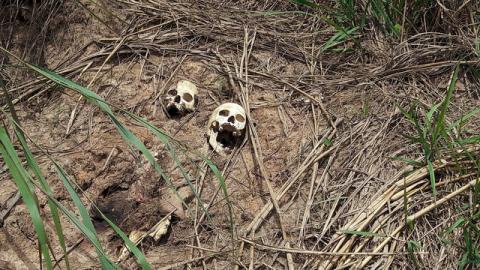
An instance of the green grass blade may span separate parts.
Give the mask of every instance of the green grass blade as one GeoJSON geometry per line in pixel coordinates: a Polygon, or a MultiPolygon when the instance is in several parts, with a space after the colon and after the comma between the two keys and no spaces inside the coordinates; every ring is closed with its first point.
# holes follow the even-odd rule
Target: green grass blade
{"type": "Polygon", "coordinates": [[[458,133],[461,133],[461,130],[463,127],[468,121],[479,113],[480,113],[480,108],[477,108],[473,110],[462,116],[448,127],[448,128],[450,132],[454,129],[458,129],[458,133]]]}
{"type": "Polygon", "coordinates": [[[426,114],[426,118],[427,128],[430,129],[431,129],[432,125],[434,122],[434,115],[437,111],[438,109],[442,104],[442,102],[435,104],[426,114]]]}
{"type": "MultiPolygon", "coordinates": [[[[48,194],[41,186],[37,185],[37,188],[47,196],[55,205],[61,212],[65,214],[65,215],[87,238],[94,246],[97,250],[101,250],[101,252],[104,252],[101,246],[95,240],[96,237],[92,231],[84,225],[84,224],[73,212],[68,209],[57,200],[51,195],[48,194]]],[[[106,265],[104,269],[118,269],[113,263],[109,263],[111,264],[106,265]]],[[[100,254],[106,257],[108,256],[104,253],[100,254]]],[[[108,260],[111,262],[110,258],[108,260]]]]}
{"type": "Polygon", "coordinates": [[[466,221],[464,218],[460,218],[457,220],[450,226],[445,230],[444,235],[446,235],[450,234],[455,230],[460,227],[464,225],[466,221]]]}
{"type": "Polygon", "coordinates": [[[23,201],[29,211],[39,242],[41,255],[43,255],[48,269],[53,269],[53,266],[49,251],[47,234],[38,208],[36,197],[29,185],[29,181],[31,185],[31,179],[24,167],[23,167],[19,158],[9,138],[6,130],[4,127],[0,127],[0,152],[4,161],[8,168],[10,173],[22,196],[23,201]]]}
{"type": "Polygon", "coordinates": [[[456,143],[456,144],[461,146],[469,144],[476,144],[480,143],[480,136],[475,136],[467,138],[464,139],[460,139],[454,142],[456,143]]]}
{"type": "Polygon", "coordinates": [[[326,51],[344,42],[354,33],[360,28],[356,27],[346,30],[342,30],[338,32],[328,40],[321,47],[322,51],[326,51]]]}
{"type": "Polygon", "coordinates": [[[371,1],[372,16],[385,25],[388,32],[398,34],[397,29],[393,26],[395,25],[393,21],[393,19],[386,8],[385,4],[384,4],[383,0],[371,0],[370,3],[371,1]]]}
{"type": "Polygon", "coordinates": [[[95,244],[97,254],[100,259],[103,268],[115,268],[110,260],[104,255],[105,253],[102,248],[94,227],[87,210],[83,204],[80,198],[74,189],[69,180],[67,175],[61,166],[54,162],[54,164],[57,174],[62,181],[64,185],[69,193],[75,205],[79,211],[81,216],[83,225],[91,232],[92,237],[91,241],[95,244]]]}
{"type": "Polygon", "coordinates": [[[436,182],[435,173],[432,162],[429,159],[427,162],[427,169],[428,169],[431,186],[433,197],[434,195],[434,200],[436,200],[437,191],[436,190],[436,182]]]}
{"type": "Polygon", "coordinates": [[[148,261],[147,261],[145,256],[140,250],[119,227],[115,224],[102,213],[100,211],[100,213],[102,217],[122,239],[128,248],[134,255],[138,260],[137,262],[141,265],[143,270],[148,270],[152,269],[152,268],[148,261]]]}
{"type": "Polygon", "coordinates": [[[440,134],[444,132],[445,126],[445,119],[447,110],[451,100],[451,98],[455,89],[459,71],[459,64],[457,64],[454,69],[453,73],[451,77],[446,96],[442,104],[437,122],[435,126],[435,129],[434,134],[440,134]]]}
{"type": "Polygon", "coordinates": [[[412,240],[408,240],[407,243],[407,250],[409,257],[412,261],[415,267],[415,269],[422,269],[421,265],[419,263],[417,258],[414,253],[415,251],[420,249],[421,247],[420,243],[416,241],[412,240]]]}
{"type": "MultiPolygon", "coordinates": [[[[106,256],[102,255],[104,252],[101,246],[99,241],[87,210],[84,206],[74,189],[67,175],[63,169],[60,165],[54,162],[57,173],[64,183],[65,186],[73,199],[75,204],[80,211],[82,217],[82,221],[86,228],[92,232],[92,240],[96,242],[100,249],[99,253],[104,259],[107,264],[114,265],[106,256]]],[[[143,269],[151,269],[150,265],[143,254],[131,241],[122,230],[107,218],[100,210],[99,212],[102,217],[114,230],[124,241],[125,243],[134,254],[138,260],[143,269]]]]}
{"type": "Polygon", "coordinates": [[[232,237],[235,231],[235,226],[233,216],[233,210],[231,206],[231,203],[229,199],[228,188],[227,190],[226,182],[222,174],[219,170],[217,166],[210,160],[208,159],[204,159],[205,161],[216,177],[219,180],[220,186],[224,194],[225,199],[227,202],[231,224],[230,224],[232,235],[232,237]]]}
{"type": "MultiPolygon", "coordinates": [[[[54,195],[46,180],[43,176],[37,163],[32,153],[29,148],[24,136],[23,135],[23,131],[15,126],[15,133],[21,145],[24,152],[27,163],[32,170],[39,181],[41,186],[44,188],[49,195],[54,195]]],[[[70,267],[63,231],[58,211],[55,205],[48,199],[48,204],[51,211],[51,215],[54,222],[55,230],[60,243],[60,245],[64,253],[64,258],[67,270],[71,268],[70,267]]]]}

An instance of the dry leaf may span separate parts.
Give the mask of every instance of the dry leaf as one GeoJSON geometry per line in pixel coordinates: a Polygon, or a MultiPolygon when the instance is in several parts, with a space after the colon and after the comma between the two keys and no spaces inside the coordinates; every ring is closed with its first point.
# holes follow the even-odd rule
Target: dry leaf
{"type": "Polygon", "coordinates": [[[170,225],[171,215],[168,215],[158,222],[150,231],[149,236],[153,237],[154,240],[157,241],[164,235],[166,234],[170,225]]]}

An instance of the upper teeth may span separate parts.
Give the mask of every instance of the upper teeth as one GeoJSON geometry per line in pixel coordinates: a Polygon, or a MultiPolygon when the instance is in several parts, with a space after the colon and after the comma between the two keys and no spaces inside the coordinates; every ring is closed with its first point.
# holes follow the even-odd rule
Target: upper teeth
{"type": "Polygon", "coordinates": [[[208,124],[207,123],[208,128],[207,132],[209,139],[209,143],[216,152],[225,157],[228,153],[228,147],[235,147],[235,144],[238,138],[244,134],[246,119],[245,110],[240,105],[233,103],[224,103],[215,109],[210,116],[208,124]],[[219,132],[223,135],[230,135],[219,137],[219,132]],[[230,134],[223,134],[228,133],[230,134]]]}

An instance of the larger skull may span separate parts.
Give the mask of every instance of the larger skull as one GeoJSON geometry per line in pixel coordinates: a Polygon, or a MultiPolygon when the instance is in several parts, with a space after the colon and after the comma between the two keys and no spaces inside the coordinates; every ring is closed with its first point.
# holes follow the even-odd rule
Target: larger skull
{"type": "Polygon", "coordinates": [[[235,146],[237,146],[243,138],[245,134],[246,120],[246,116],[244,108],[235,103],[225,103],[216,108],[211,115],[208,122],[207,130],[208,142],[212,146],[213,150],[222,156],[225,156],[231,152],[235,146]]]}
{"type": "Polygon", "coordinates": [[[166,109],[169,116],[177,117],[182,116],[190,112],[195,111],[198,101],[198,94],[197,87],[191,82],[186,80],[182,80],[177,83],[175,88],[168,90],[166,95],[164,99],[166,109]]]}

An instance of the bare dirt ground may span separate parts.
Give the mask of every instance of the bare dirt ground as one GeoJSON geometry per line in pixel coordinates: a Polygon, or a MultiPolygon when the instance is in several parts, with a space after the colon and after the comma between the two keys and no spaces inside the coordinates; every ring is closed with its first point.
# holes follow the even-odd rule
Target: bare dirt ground
{"type": "MultiPolygon", "coordinates": [[[[142,116],[187,147],[212,159],[226,177],[229,199],[225,199],[213,174],[198,157],[180,157],[204,203],[210,203],[209,218],[202,218],[202,208],[162,143],[147,130],[120,117],[151,151],[188,205],[184,207],[164,181],[137,152],[127,146],[110,121],[100,110],[69,90],[49,85],[21,69],[12,67],[12,58],[4,72],[20,118],[27,134],[61,164],[84,192],[86,206],[94,203],[128,234],[134,231],[147,231],[164,217],[173,213],[168,232],[159,241],[145,240],[140,246],[154,269],[290,269],[359,269],[363,267],[409,269],[417,266],[407,254],[407,240],[421,243],[414,260],[429,269],[452,269],[463,254],[461,232],[455,233],[451,244],[444,244],[437,238],[454,220],[462,206],[469,201],[469,191],[419,217],[413,230],[396,230],[405,221],[401,200],[389,199],[374,213],[369,208],[412,168],[394,157],[419,158],[423,152],[401,135],[413,131],[398,109],[415,102],[430,107],[444,97],[458,54],[474,64],[471,48],[474,40],[467,36],[432,33],[412,35],[399,44],[375,31],[357,44],[349,42],[340,45],[344,52],[323,51],[321,47],[336,31],[319,20],[306,15],[282,14],[271,17],[270,12],[298,10],[297,6],[283,1],[232,1],[221,3],[214,1],[126,1],[95,3],[91,1],[67,1],[44,17],[44,23],[13,19],[14,30],[8,36],[4,19],[1,41],[3,46],[30,62],[41,65],[88,87],[113,105],[142,116]],[[247,105],[255,133],[250,132],[245,145],[228,157],[221,157],[208,148],[205,132],[209,114],[220,104],[226,102],[243,103],[247,105]],[[160,105],[164,92],[181,79],[191,80],[199,89],[199,110],[180,118],[168,118],[160,105]],[[341,232],[347,230],[370,231],[389,237],[355,237],[341,232]],[[228,203],[232,207],[236,236],[232,241],[228,203]],[[278,201],[279,213],[272,205],[272,196],[278,201]]],[[[36,235],[26,207],[20,202],[8,216],[0,230],[0,269],[39,269],[36,235]]],[[[68,220],[64,219],[67,246],[72,248],[70,259],[74,269],[96,269],[100,267],[94,248],[68,220]]],[[[448,117],[451,121],[479,105],[477,81],[462,68],[448,117]]],[[[91,214],[107,252],[114,260],[120,257],[123,242],[92,209],[91,214]]],[[[420,173],[412,192],[409,215],[433,203],[427,174],[420,173]]],[[[70,207],[75,207],[48,160],[40,150],[37,156],[58,200],[70,207]]],[[[7,171],[3,171],[0,180],[0,207],[4,206],[17,190],[7,171]]],[[[469,178],[438,187],[439,199],[468,182],[469,178]]],[[[49,232],[53,235],[53,223],[49,218],[45,197],[40,197],[49,232]]],[[[134,257],[119,262],[123,269],[138,269],[134,257]]],[[[440,172],[442,182],[454,177],[456,173],[440,172]]],[[[478,132],[475,118],[470,132],[478,132]]],[[[61,249],[56,246],[57,258],[61,256],[61,249]]]]}

